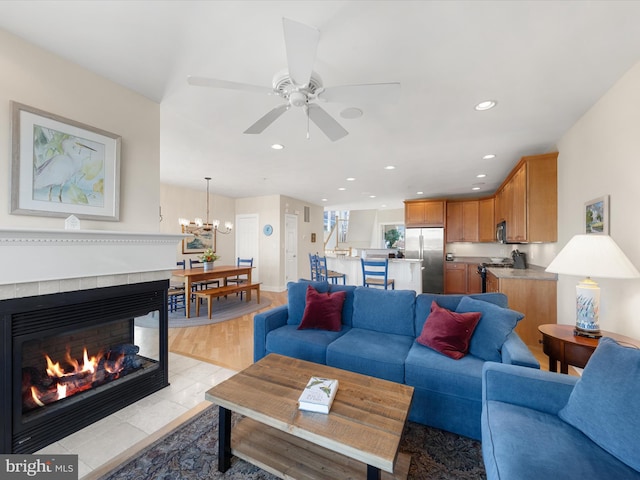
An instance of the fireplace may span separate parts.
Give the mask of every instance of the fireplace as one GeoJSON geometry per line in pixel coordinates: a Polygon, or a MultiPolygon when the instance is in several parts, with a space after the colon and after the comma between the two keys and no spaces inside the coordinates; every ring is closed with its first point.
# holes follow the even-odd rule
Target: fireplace
{"type": "Polygon", "coordinates": [[[31,453],[123,408],[168,385],[167,280],[153,281],[12,299],[0,301],[0,327],[2,331],[0,357],[3,367],[0,371],[0,422],[3,434],[0,444],[2,453],[31,453]]]}

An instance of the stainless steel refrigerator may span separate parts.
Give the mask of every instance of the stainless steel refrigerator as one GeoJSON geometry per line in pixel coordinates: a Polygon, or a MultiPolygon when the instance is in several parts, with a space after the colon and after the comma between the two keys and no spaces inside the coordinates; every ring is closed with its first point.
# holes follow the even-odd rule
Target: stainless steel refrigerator
{"type": "Polygon", "coordinates": [[[422,284],[422,293],[444,293],[444,228],[408,228],[405,232],[405,255],[406,259],[421,260],[422,284]]]}

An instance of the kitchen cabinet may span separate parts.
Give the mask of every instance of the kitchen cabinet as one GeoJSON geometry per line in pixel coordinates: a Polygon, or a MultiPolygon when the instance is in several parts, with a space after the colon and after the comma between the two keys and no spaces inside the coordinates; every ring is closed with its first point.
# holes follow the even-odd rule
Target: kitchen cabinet
{"type": "Polygon", "coordinates": [[[444,289],[446,294],[468,294],[481,292],[481,278],[477,271],[477,264],[468,264],[460,262],[445,262],[445,282],[444,289]]]}
{"type": "Polygon", "coordinates": [[[482,199],[478,201],[478,242],[496,242],[496,221],[494,217],[495,204],[495,200],[492,196],[491,198],[482,199]]]}
{"type": "Polygon", "coordinates": [[[557,152],[551,154],[523,157],[496,193],[496,222],[505,220],[507,224],[507,241],[518,243],[543,242],[557,242],[557,152]]]}
{"type": "Polygon", "coordinates": [[[446,202],[443,200],[405,200],[405,227],[444,227],[445,221],[445,208],[446,202]]]}
{"type": "Polygon", "coordinates": [[[457,242],[478,242],[479,212],[479,200],[472,200],[470,201],[447,202],[446,243],[457,242]]]}
{"type": "Polygon", "coordinates": [[[557,323],[557,282],[553,280],[539,280],[519,278],[499,278],[488,271],[487,276],[487,292],[500,292],[507,296],[510,309],[523,313],[525,317],[519,322],[515,329],[518,334],[525,344],[535,347],[539,347],[540,337],[538,327],[544,324],[557,323]]]}

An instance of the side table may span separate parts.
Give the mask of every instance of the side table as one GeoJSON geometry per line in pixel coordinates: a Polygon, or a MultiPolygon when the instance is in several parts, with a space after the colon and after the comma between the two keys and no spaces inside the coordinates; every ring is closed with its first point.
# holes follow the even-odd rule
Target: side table
{"type": "MultiPolygon", "coordinates": [[[[557,372],[557,362],[560,362],[560,373],[568,374],[568,365],[584,368],[598,344],[599,340],[580,336],[575,336],[573,332],[575,327],[571,325],[549,324],[539,325],[538,329],[542,334],[543,351],[549,358],[549,371],[553,372],[557,372]]],[[[640,341],[621,335],[601,330],[602,336],[610,337],[617,341],[623,345],[630,345],[640,348],[640,341]]]]}

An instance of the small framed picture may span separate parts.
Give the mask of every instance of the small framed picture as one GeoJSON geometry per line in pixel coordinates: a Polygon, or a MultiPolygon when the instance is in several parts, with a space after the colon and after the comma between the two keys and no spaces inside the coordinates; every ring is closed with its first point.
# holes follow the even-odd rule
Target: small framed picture
{"type": "Polygon", "coordinates": [[[211,248],[215,252],[216,248],[214,231],[211,225],[204,225],[200,227],[192,223],[188,225],[182,225],[182,233],[192,235],[192,236],[183,239],[182,250],[182,254],[189,254],[202,253],[207,249],[211,248]]]}
{"type": "Polygon", "coordinates": [[[609,234],[609,194],[589,201],[585,203],[585,233],[590,234],[609,234]]]}
{"type": "Polygon", "coordinates": [[[67,217],[71,214],[84,219],[119,221],[119,214],[121,136],[66,118],[15,102],[11,102],[12,116],[11,214],[67,217]]]}

